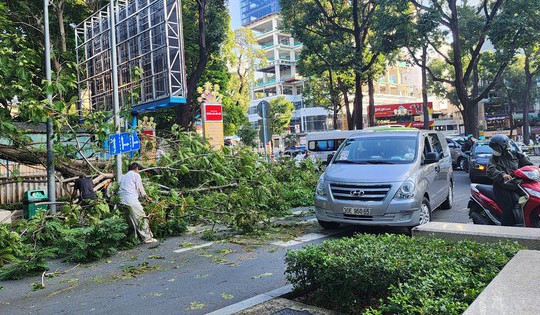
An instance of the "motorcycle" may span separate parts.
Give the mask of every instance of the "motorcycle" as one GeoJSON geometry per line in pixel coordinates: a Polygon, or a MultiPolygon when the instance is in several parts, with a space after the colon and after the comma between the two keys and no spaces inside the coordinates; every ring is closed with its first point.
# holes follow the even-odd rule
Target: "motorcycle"
{"type": "MultiPolygon", "coordinates": [[[[527,227],[540,228],[540,168],[533,166],[526,166],[514,171],[511,175],[512,181],[516,183],[519,189],[517,194],[515,194],[515,200],[514,214],[516,221],[516,226],[527,227]]],[[[493,188],[491,185],[475,184],[471,184],[471,197],[468,204],[469,216],[475,224],[492,225],[501,225],[502,210],[496,202],[494,196],[493,188]]]]}

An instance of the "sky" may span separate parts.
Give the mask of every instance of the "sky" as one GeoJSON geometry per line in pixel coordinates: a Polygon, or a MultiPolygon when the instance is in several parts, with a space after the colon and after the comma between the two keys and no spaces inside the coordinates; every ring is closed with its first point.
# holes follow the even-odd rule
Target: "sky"
{"type": "Polygon", "coordinates": [[[235,30],[241,27],[240,5],[240,0],[229,0],[229,10],[231,18],[231,26],[233,30],[235,30]]]}

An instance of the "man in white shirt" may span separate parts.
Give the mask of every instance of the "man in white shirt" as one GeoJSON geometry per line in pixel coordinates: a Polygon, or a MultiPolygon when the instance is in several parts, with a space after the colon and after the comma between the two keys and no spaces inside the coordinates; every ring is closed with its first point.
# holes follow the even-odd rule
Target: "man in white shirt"
{"type": "Polygon", "coordinates": [[[118,193],[121,200],[121,204],[129,206],[130,210],[129,216],[132,225],[145,243],[149,243],[158,242],[154,238],[149,226],[148,218],[145,214],[143,207],[139,200],[139,197],[144,197],[147,201],[152,202],[152,200],[146,193],[142,184],[142,180],[139,173],[140,165],[136,163],[132,163],[129,167],[129,172],[122,176],[118,193]]]}

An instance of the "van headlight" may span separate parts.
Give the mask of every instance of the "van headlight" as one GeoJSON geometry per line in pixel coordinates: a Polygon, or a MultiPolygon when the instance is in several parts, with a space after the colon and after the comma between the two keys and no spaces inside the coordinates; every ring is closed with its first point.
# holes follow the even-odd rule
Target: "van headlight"
{"type": "Polygon", "coordinates": [[[325,183],[324,178],[324,174],[322,174],[319,179],[317,185],[316,190],[316,194],[320,196],[326,196],[325,183]]]}
{"type": "Polygon", "coordinates": [[[410,180],[406,180],[401,186],[397,192],[394,198],[397,199],[409,199],[414,197],[416,185],[415,185],[414,181],[410,180]]]}

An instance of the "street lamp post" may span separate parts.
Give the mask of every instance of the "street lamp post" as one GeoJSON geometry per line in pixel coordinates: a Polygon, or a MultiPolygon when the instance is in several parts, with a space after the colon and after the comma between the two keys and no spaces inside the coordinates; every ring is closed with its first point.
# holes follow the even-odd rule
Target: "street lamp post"
{"type": "MultiPolygon", "coordinates": [[[[54,158],[53,145],[53,124],[52,119],[50,116],[47,120],[47,134],[46,138],[47,158],[47,191],[50,204],[49,209],[51,213],[56,213],[56,191],[54,158]]],[[[44,0],[44,29],[45,61],[47,88],[47,93],[48,105],[52,108],[52,96],[49,85],[52,83],[51,64],[50,40],[49,23],[48,0],[44,0]]]]}

